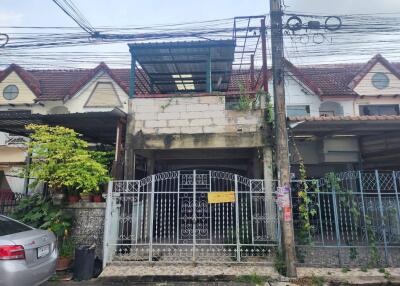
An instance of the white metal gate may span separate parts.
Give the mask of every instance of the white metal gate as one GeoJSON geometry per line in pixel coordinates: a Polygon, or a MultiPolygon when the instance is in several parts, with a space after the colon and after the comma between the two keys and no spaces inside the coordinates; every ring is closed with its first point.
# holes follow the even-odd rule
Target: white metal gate
{"type": "Polygon", "coordinates": [[[244,262],[248,261],[255,262],[269,261],[277,244],[276,215],[274,204],[266,194],[263,180],[253,180],[231,173],[216,171],[192,170],[194,171],[172,171],[149,176],[141,180],[110,181],[107,199],[106,220],[104,239],[104,263],[117,260],[138,261],[171,261],[244,262]],[[209,204],[208,199],[208,192],[234,192],[234,202],[209,204]]]}

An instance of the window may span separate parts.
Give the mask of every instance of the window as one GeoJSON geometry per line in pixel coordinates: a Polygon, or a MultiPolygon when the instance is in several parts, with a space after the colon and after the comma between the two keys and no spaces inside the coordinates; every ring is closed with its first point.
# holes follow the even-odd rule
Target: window
{"type": "Polygon", "coordinates": [[[310,114],[310,106],[308,105],[290,105],[288,106],[287,107],[287,116],[309,116],[310,114]]]}
{"type": "Polygon", "coordinates": [[[9,85],[5,87],[3,91],[3,97],[7,100],[11,100],[15,99],[18,96],[19,92],[19,91],[16,85],[9,85]]]}
{"type": "Polygon", "coordinates": [[[379,72],[380,73],[375,73],[372,77],[372,84],[375,88],[380,89],[384,89],[388,87],[389,85],[389,79],[387,75],[385,73],[379,72]]]}
{"type": "Polygon", "coordinates": [[[359,107],[359,111],[360,115],[399,115],[399,105],[360,105],[359,107]]]}
{"type": "Polygon", "coordinates": [[[29,231],[33,229],[13,220],[7,218],[3,216],[0,216],[0,236],[7,235],[27,231],[29,231]]]}
{"type": "Polygon", "coordinates": [[[320,117],[321,116],[342,116],[343,114],[343,109],[342,105],[336,102],[328,101],[324,101],[326,102],[322,102],[319,108],[320,117]]]}

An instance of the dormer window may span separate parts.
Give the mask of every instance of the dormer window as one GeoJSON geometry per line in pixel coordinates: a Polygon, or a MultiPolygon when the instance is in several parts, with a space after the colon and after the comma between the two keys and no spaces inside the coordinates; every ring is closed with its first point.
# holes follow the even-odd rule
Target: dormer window
{"type": "Polygon", "coordinates": [[[376,73],[372,76],[372,85],[376,88],[381,90],[387,88],[389,85],[389,81],[390,81],[388,76],[384,73],[380,72],[376,73]]]}
{"type": "Polygon", "coordinates": [[[19,90],[17,86],[15,85],[9,85],[5,87],[3,91],[3,97],[7,100],[12,100],[16,98],[17,98],[18,94],[19,94],[19,90]]]}

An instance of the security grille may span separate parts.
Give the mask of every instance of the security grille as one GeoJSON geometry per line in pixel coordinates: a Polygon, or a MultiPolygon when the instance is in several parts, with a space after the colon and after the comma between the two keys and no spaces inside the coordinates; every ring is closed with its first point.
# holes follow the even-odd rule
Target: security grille
{"type": "Polygon", "coordinates": [[[105,261],[175,261],[200,262],[263,262],[270,261],[277,245],[275,204],[265,191],[264,180],[254,180],[230,173],[218,171],[194,171],[174,171],[156,174],[139,180],[112,181],[110,185],[107,202],[104,253],[105,261]],[[210,192],[231,196],[231,202],[209,202],[210,192]]]}

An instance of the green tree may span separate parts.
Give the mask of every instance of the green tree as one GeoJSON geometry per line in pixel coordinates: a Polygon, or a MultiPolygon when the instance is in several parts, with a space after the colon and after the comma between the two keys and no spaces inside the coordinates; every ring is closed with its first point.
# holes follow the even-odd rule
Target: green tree
{"type": "Polygon", "coordinates": [[[106,183],[109,179],[106,166],[96,160],[93,151],[88,150],[89,144],[80,138],[78,133],[71,129],[59,126],[51,127],[52,126],[31,124],[25,127],[27,130],[31,131],[28,151],[31,156],[32,161],[29,167],[30,177],[35,178],[33,185],[43,182],[47,183],[50,189],[54,192],[65,190],[72,192],[93,193],[99,191],[99,184],[106,183]]]}

